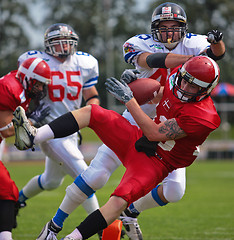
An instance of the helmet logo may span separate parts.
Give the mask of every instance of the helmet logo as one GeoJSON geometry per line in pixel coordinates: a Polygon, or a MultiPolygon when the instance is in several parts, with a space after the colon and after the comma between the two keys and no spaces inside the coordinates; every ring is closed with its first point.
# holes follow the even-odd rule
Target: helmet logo
{"type": "Polygon", "coordinates": [[[68,26],[60,26],[60,33],[63,35],[68,34],[66,33],[71,33],[71,31],[69,32],[68,28],[66,27],[68,26]]]}
{"type": "Polygon", "coordinates": [[[171,12],[171,7],[163,7],[162,10],[162,14],[172,13],[171,12]]]}

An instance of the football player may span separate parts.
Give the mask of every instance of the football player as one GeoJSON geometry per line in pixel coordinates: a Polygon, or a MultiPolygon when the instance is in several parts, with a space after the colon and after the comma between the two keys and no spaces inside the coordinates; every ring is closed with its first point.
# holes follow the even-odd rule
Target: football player
{"type": "MultiPolygon", "coordinates": [[[[202,54],[207,55],[216,60],[221,59],[225,52],[225,46],[222,40],[222,34],[218,31],[214,30],[208,33],[209,36],[187,33],[187,19],[185,11],[179,5],[172,3],[165,3],[158,6],[154,11],[152,15],[152,22],[151,26],[152,34],[143,34],[137,35],[131,38],[124,43],[123,48],[124,58],[127,63],[132,64],[136,67],[137,75],[133,72],[129,70],[124,73],[122,77],[126,82],[141,77],[150,77],[159,81],[163,86],[167,77],[174,68],[185,62],[193,56],[202,54]]],[[[111,175],[121,163],[115,153],[104,144],[99,148],[95,157],[91,162],[90,166],[75,180],[79,190],[76,191],[77,198],[75,202],[68,195],[60,206],[59,210],[53,219],[61,228],[62,223],[65,219],[63,212],[69,214],[85,200],[90,194],[103,187],[111,175]]],[[[177,202],[183,197],[185,190],[185,168],[179,168],[168,175],[163,182],[154,188],[148,195],[134,203],[125,211],[121,215],[121,219],[126,229],[126,233],[131,240],[139,240],[143,239],[141,231],[136,217],[142,211],[146,209],[165,205],[169,202],[177,202]]],[[[155,104],[146,104],[140,107],[150,118],[155,118],[155,104]]],[[[127,110],[123,115],[131,124],[136,125],[135,120],[127,110]]]]}
{"type": "MultiPolygon", "coordinates": [[[[153,120],[145,114],[136,101],[131,90],[123,80],[119,81],[115,78],[107,79],[106,86],[108,91],[116,98],[124,103],[139,127],[134,126],[122,116],[113,111],[104,109],[96,105],[87,106],[64,115],[50,123],[38,129],[30,127],[27,119],[22,108],[18,107],[14,113],[14,125],[17,132],[18,127],[24,127],[25,134],[17,136],[18,147],[23,150],[22,145],[28,148],[49,139],[64,137],[85,127],[91,128],[108,147],[113,150],[126,168],[124,176],[106,204],[91,214],[70,234],[66,236],[63,240],[76,240],[87,239],[110,224],[119,217],[123,210],[133,202],[149,193],[158,184],[173,170],[191,165],[198,155],[198,148],[206,139],[212,131],[219,127],[220,119],[213,102],[209,95],[219,82],[220,71],[216,61],[206,56],[197,56],[190,59],[183,65],[175,69],[170,75],[164,87],[162,98],[156,109],[157,115],[153,120]],[[147,151],[154,146],[155,152],[147,151]],[[25,140],[26,133],[28,137],[25,140]],[[25,144],[29,141],[29,145],[25,144]]],[[[54,224],[52,220],[45,225],[37,240],[55,239],[56,235],[50,226],[54,224]]],[[[75,180],[66,190],[66,197],[77,199],[80,187],[75,180]]]]}
{"type": "MultiPolygon", "coordinates": [[[[17,106],[21,106],[26,110],[28,109],[31,99],[39,100],[46,96],[46,85],[50,83],[51,79],[51,73],[48,64],[40,58],[31,58],[24,61],[18,69],[19,70],[12,71],[6,75],[0,78],[0,141],[1,147],[4,142],[4,139],[14,135],[14,128],[12,123],[13,113],[17,106]]],[[[7,170],[0,159],[0,235],[0,240],[12,240],[12,228],[16,228],[16,216],[18,209],[18,205],[17,203],[19,194],[18,189],[15,183],[11,178],[7,170]]],[[[41,120],[49,113],[45,108],[44,114],[39,115],[41,120]]]]}
{"type": "MultiPolygon", "coordinates": [[[[48,94],[42,102],[50,106],[51,112],[40,124],[42,125],[50,122],[64,113],[80,108],[83,97],[87,105],[92,104],[99,104],[99,97],[95,86],[98,81],[99,72],[97,60],[90,54],[77,50],[79,38],[73,28],[67,24],[61,23],[57,23],[50,26],[46,31],[44,37],[44,41],[45,51],[29,51],[23,54],[19,58],[19,64],[24,60],[33,56],[39,57],[46,60],[51,69],[52,77],[52,82],[48,87],[48,94]]],[[[55,189],[61,185],[65,176],[68,174],[74,179],[86,169],[87,165],[81,152],[78,147],[78,137],[76,132],[71,136],[59,139],[54,139],[41,144],[40,147],[46,156],[45,163],[45,171],[41,174],[34,177],[23,187],[19,194],[19,202],[24,205],[26,200],[31,198],[45,190],[50,190],[55,189]]],[[[88,214],[99,208],[97,197],[93,194],[82,204],[88,214]]]]}
{"type": "MultiPolygon", "coordinates": [[[[187,32],[188,28],[187,17],[185,12],[182,7],[174,3],[168,2],[162,4],[155,8],[152,15],[151,30],[151,34],[143,34],[137,35],[129,39],[124,43],[123,48],[124,58],[127,63],[134,65],[138,72],[137,77],[139,78],[146,77],[156,79],[164,86],[167,77],[172,72],[174,68],[183,63],[193,56],[204,55],[208,56],[216,61],[222,59],[225,53],[225,45],[222,39],[222,33],[217,30],[211,30],[207,35],[200,35],[187,32]]],[[[148,194],[134,203],[130,205],[128,209],[123,212],[123,218],[127,222],[136,222],[136,217],[144,210],[156,207],[165,206],[166,204],[179,201],[184,196],[186,185],[186,172],[185,168],[178,168],[170,173],[167,177],[148,194]]],[[[147,104],[141,107],[144,112],[148,114],[153,119],[155,115],[153,104],[147,104]]],[[[133,73],[128,71],[125,78],[128,83],[136,78],[133,73]]],[[[128,118],[131,117],[129,112],[125,111],[124,115],[128,118]]],[[[135,232],[134,225],[130,225],[133,233],[135,232]]]]}

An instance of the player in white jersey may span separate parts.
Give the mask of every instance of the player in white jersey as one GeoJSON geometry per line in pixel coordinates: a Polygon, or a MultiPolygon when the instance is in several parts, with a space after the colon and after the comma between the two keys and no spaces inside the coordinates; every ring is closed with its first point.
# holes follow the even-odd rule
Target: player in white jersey
{"type": "MultiPolygon", "coordinates": [[[[209,35],[210,42],[214,37],[214,42],[210,44],[207,40],[207,36],[191,34],[186,35],[187,29],[187,20],[185,12],[179,5],[171,3],[159,5],[155,10],[152,17],[152,36],[144,34],[135,36],[126,41],[124,45],[124,57],[126,62],[134,65],[140,73],[137,77],[149,77],[159,80],[163,86],[166,79],[172,69],[182,64],[195,55],[203,53],[212,57],[216,60],[221,58],[224,55],[225,49],[222,39],[222,33],[215,31],[210,32],[209,35]],[[161,31],[154,29],[155,20],[159,24],[161,31]],[[155,31],[163,33],[157,38],[153,35],[155,31]],[[170,15],[166,15],[162,11],[166,11],[170,15]]],[[[113,151],[109,149],[106,145],[102,145],[89,166],[81,175],[77,177],[73,184],[68,187],[66,195],[56,214],[62,217],[62,213],[69,214],[78,206],[92,193],[104,186],[111,175],[121,163],[113,151]]],[[[145,209],[164,205],[168,202],[175,202],[181,199],[184,194],[185,188],[185,169],[178,169],[165,178],[162,184],[158,186],[143,198],[132,204],[126,211],[122,213],[121,219],[126,229],[127,234],[131,240],[138,240],[143,239],[141,231],[137,222],[136,216],[145,209]]],[[[155,116],[155,105],[151,104],[147,104],[140,107],[152,118],[155,116]]],[[[58,223],[55,216],[46,226],[37,240],[47,239],[51,239],[43,236],[48,236],[46,232],[54,222],[58,223]]],[[[127,81],[136,77],[132,72],[126,71],[121,78],[127,81]]],[[[136,124],[131,115],[125,110],[123,116],[129,120],[132,124],[136,124]]],[[[75,237],[75,231],[68,237],[75,237]]],[[[59,227],[57,232],[63,228],[59,227]]]]}
{"type": "MultiPolygon", "coordinates": [[[[86,105],[91,104],[99,104],[99,100],[98,93],[95,86],[98,81],[99,72],[97,60],[90,54],[76,50],[78,42],[78,36],[73,29],[69,25],[61,23],[51,25],[46,31],[44,40],[45,46],[45,52],[37,51],[30,51],[23,54],[18,58],[19,64],[27,58],[35,57],[39,57],[45,60],[51,68],[52,78],[52,82],[48,87],[48,93],[45,99],[40,104],[44,103],[50,107],[50,113],[43,122],[37,124],[43,125],[50,122],[65,113],[76,109],[80,108],[82,101],[82,96],[86,102],[86,105]]],[[[71,136],[49,141],[40,145],[41,149],[46,154],[45,165],[45,171],[40,175],[34,177],[24,186],[19,195],[19,201],[23,206],[26,200],[38,194],[44,190],[51,190],[57,188],[62,184],[64,177],[68,174],[74,179],[88,167],[82,154],[78,148],[78,137],[76,133],[71,136]]],[[[96,210],[99,206],[95,195],[93,194],[84,202],[83,206],[88,214],[96,210]]],[[[35,122],[38,114],[34,113],[28,118],[35,122]]]]}

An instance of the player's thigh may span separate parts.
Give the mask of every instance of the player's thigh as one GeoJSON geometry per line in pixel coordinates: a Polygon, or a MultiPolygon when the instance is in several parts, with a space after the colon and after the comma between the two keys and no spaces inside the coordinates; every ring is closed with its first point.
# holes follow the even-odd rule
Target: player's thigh
{"type": "Polygon", "coordinates": [[[19,194],[18,189],[14,181],[12,180],[8,171],[1,161],[0,162],[0,199],[3,200],[10,200],[17,201],[18,199],[19,194]]]}
{"type": "Polygon", "coordinates": [[[103,142],[117,154],[121,161],[127,154],[129,149],[132,148],[138,138],[139,139],[142,135],[142,131],[136,126],[131,125],[130,122],[123,117],[119,114],[111,110],[108,110],[96,105],[92,105],[92,112],[90,120],[89,127],[95,131],[95,132],[103,142]]]}
{"type": "Polygon", "coordinates": [[[100,146],[95,157],[94,158],[91,162],[89,166],[81,175],[83,179],[92,189],[96,190],[104,186],[113,172],[116,170],[121,163],[120,161],[114,152],[105,145],[103,144],[104,145],[100,146]]]}

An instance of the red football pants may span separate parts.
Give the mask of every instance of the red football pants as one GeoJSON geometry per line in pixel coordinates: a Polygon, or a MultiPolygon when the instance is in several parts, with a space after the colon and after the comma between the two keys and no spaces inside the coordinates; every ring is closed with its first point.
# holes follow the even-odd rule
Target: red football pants
{"type": "Polygon", "coordinates": [[[9,200],[18,201],[19,193],[18,189],[15,183],[10,177],[10,175],[8,171],[1,161],[0,162],[0,200],[9,200]]]}
{"type": "Polygon", "coordinates": [[[96,105],[92,105],[91,116],[89,127],[94,130],[101,140],[110,148],[114,151],[126,168],[125,174],[124,174],[120,183],[117,187],[112,195],[118,196],[126,200],[129,204],[142,197],[148,193],[168,175],[169,170],[160,159],[154,156],[149,158],[145,153],[136,151],[135,146],[135,142],[143,135],[142,130],[137,127],[132,125],[123,117],[119,114],[113,111],[104,109],[101,107],[96,105]]]}

